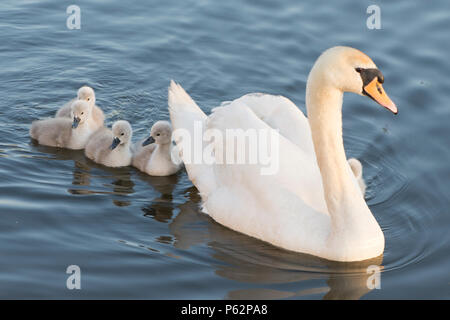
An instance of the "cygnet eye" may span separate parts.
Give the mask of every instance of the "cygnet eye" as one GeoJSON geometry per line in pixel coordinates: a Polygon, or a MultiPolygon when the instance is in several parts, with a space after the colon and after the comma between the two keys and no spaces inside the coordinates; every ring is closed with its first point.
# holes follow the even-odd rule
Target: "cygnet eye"
{"type": "Polygon", "coordinates": [[[157,133],[156,136],[160,136],[160,133],[157,133]]]}
{"type": "Polygon", "coordinates": [[[125,133],[121,133],[121,136],[125,135],[123,134],[125,133]]]}
{"type": "Polygon", "coordinates": [[[87,98],[87,101],[90,101],[90,98],[87,98]]]}

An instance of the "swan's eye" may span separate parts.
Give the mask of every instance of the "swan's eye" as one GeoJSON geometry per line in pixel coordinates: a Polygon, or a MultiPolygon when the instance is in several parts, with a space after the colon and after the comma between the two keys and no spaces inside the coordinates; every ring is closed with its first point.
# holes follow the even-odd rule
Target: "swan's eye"
{"type": "Polygon", "coordinates": [[[359,73],[361,73],[362,69],[362,68],[357,67],[356,69],[355,67],[355,71],[359,73]]]}
{"type": "Polygon", "coordinates": [[[83,113],[85,112],[81,112],[81,115],[85,114],[83,113]]]}
{"type": "Polygon", "coordinates": [[[160,133],[159,133],[157,134],[156,135],[156,136],[160,136],[160,133]]]}
{"type": "Polygon", "coordinates": [[[87,98],[87,101],[90,101],[90,98],[87,98]]]}
{"type": "Polygon", "coordinates": [[[125,135],[123,134],[125,133],[121,133],[121,136],[125,135]]]}

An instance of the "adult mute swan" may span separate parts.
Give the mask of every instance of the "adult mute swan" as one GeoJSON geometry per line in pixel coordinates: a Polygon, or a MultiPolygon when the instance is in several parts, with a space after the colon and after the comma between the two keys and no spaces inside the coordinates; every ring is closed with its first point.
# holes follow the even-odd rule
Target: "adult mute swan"
{"type": "MultiPolygon", "coordinates": [[[[278,137],[279,170],[273,175],[261,175],[260,164],[213,164],[193,162],[187,158],[186,146],[178,137],[176,141],[190,179],[198,189],[202,197],[204,211],[218,222],[232,229],[289,250],[305,253],[336,261],[361,261],[381,255],[384,250],[384,235],[364,199],[354,172],[359,170],[357,163],[347,162],[342,137],[342,101],[344,92],[352,92],[369,97],[396,114],[398,110],[382,88],[383,76],[369,57],[358,50],[347,47],[334,47],[323,52],[314,65],[308,77],[306,92],[306,103],[308,118],[287,98],[260,94],[251,94],[215,108],[210,116],[206,116],[184,90],[172,81],[169,90],[169,111],[174,130],[183,129],[194,137],[192,145],[200,143],[204,136],[194,135],[199,123],[204,130],[215,130],[221,132],[231,129],[243,129],[268,130],[278,137]]],[[[215,154],[228,151],[221,150],[222,144],[216,143],[213,150],[215,154]]]]}
{"type": "Polygon", "coordinates": [[[174,174],[181,168],[181,161],[177,158],[178,154],[177,148],[172,145],[172,128],[169,122],[165,121],[157,121],[152,127],[148,138],[135,144],[133,156],[132,165],[141,171],[153,176],[166,176],[174,174]]]}

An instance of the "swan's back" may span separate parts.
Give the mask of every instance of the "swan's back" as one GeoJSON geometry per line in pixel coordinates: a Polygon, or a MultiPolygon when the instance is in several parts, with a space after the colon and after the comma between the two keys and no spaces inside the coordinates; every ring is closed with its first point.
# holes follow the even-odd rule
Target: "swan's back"
{"type": "Polygon", "coordinates": [[[39,144],[56,147],[60,147],[65,148],[70,147],[70,145],[72,134],[72,121],[67,118],[50,118],[52,119],[37,120],[32,123],[30,131],[30,135],[33,139],[37,140],[39,144]]]}
{"type": "Polygon", "coordinates": [[[56,111],[55,117],[63,117],[70,118],[71,116],[71,106],[77,99],[75,98],[73,99],[72,99],[61,107],[57,112],[56,111]]]}
{"type": "Polygon", "coordinates": [[[112,142],[114,137],[111,131],[107,128],[103,127],[95,132],[91,137],[85,148],[85,155],[90,159],[96,162],[98,162],[105,157],[112,142]]]}
{"type": "Polygon", "coordinates": [[[295,144],[306,152],[314,156],[314,150],[312,142],[311,133],[308,120],[300,109],[289,99],[283,96],[260,93],[249,93],[233,101],[232,103],[242,103],[248,107],[263,121],[273,129],[279,130],[280,134],[295,144]]]}

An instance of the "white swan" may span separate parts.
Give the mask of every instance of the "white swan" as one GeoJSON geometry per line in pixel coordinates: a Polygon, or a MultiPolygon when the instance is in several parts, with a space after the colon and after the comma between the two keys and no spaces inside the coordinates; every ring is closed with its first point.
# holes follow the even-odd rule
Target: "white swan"
{"type": "Polygon", "coordinates": [[[128,121],[120,120],[114,123],[111,130],[104,128],[99,129],[92,136],[86,146],[85,151],[85,155],[90,159],[100,164],[110,167],[121,167],[130,165],[132,158],[131,142],[132,136],[132,128],[128,121]]]}
{"type": "Polygon", "coordinates": [[[92,114],[92,118],[97,129],[103,127],[105,117],[103,111],[96,104],[95,92],[92,88],[87,86],[84,86],[78,89],[77,98],[72,99],[68,102],[56,112],[55,117],[70,117],[70,108],[73,102],[77,100],[81,100],[85,101],[92,106],[93,109],[92,114]]]}
{"type": "MultiPolygon", "coordinates": [[[[384,250],[384,235],[365,202],[355,175],[346,159],[342,136],[342,103],[344,91],[368,96],[396,114],[398,109],[382,89],[383,76],[371,59],[360,51],[347,47],[335,47],[325,51],[317,60],[308,77],[306,96],[308,118],[286,98],[257,94],[243,97],[213,110],[208,118],[181,87],[172,82],[169,91],[169,108],[171,120],[175,131],[179,129],[187,130],[195,138],[195,124],[201,123],[204,129],[214,129],[223,132],[228,129],[255,129],[272,130],[279,140],[279,171],[273,175],[260,175],[260,165],[250,165],[191,163],[184,149],[180,152],[190,179],[199,190],[202,197],[204,210],[216,221],[230,228],[286,249],[309,254],[336,261],[358,261],[380,256],[384,250]],[[279,134],[273,128],[280,129],[279,134]]],[[[215,152],[220,151],[221,145],[215,144],[215,152]]],[[[176,139],[177,144],[182,149],[183,145],[176,139]]],[[[194,140],[194,144],[202,141],[194,140]]]]}
{"type": "Polygon", "coordinates": [[[30,136],[40,144],[49,146],[66,148],[78,150],[84,148],[90,137],[97,129],[92,119],[92,106],[82,100],[77,100],[71,105],[70,112],[70,118],[53,118],[34,121],[31,126],[30,131],[30,136]]]}
{"type": "Polygon", "coordinates": [[[178,155],[177,149],[172,143],[172,128],[169,122],[165,121],[157,121],[151,128],[150,136],[143,141],[137,142],[134,148],[134,153],[132,163],[132,165],[141,171],[153,176],[166,176],[174,174],[181,168],[181,161],[175,157],[178,155]]]}

